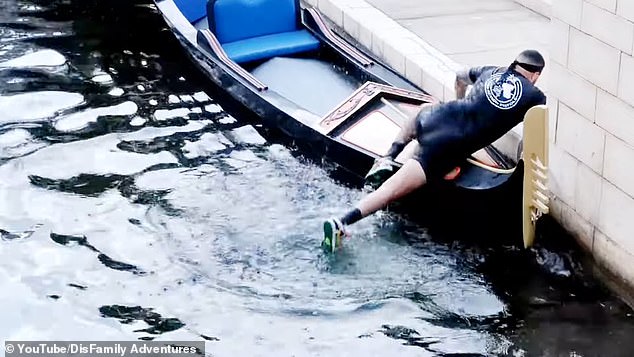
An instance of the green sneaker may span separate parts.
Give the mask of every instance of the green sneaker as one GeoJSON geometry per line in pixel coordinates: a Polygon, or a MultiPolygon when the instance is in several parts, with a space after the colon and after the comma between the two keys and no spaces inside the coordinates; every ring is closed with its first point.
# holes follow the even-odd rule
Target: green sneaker
{"type": "Polygon", "coordinates": [[[393,161],[388,157],[384,157],[376,160],[374,164],[365,177],[365,182],[371,186],[375,188],[379,186],[384,182],[393,174],[394,170],[393,161]]]}
{"type": "Polygon", "coordinates": [[[324,234],[324,239],[322,242],[322,248],[330,253],[335,253],[337,249],[342,248],[342,238],[347,235],[347,233],[344,226],[339,219],[335,218],[330,219],[325,221],[323,226],[324,234]]]}

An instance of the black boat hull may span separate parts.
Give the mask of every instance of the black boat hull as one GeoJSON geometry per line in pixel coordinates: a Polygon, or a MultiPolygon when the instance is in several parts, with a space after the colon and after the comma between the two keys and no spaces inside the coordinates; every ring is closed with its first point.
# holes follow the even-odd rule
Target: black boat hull
{"type": "MultiPolygon", "coordinates": [[[[158,7],[176,37],[191,60],[210,81],[243,107],[260,119],[264,126],[278,130],[291,139],[299,147],[310,152],[312,157],[320,157],[339,166],[356,178],[352,184],[361,184],[363,177],[378,156],[358,148],[338,138],[327,135],[317,127],[309,124],[315,117],[284,97],[271,90],[259,88],[242,75],[238,73],[210,50],[209,44],[200,43],[200,31],[195,38],[189,29],[184,30],[182,21],[172,0],[156,0],[158,7]]],[[[517,228],[521,225],[523,164],[520,159],[514,171],[504,174],[489,172],[484,169],[469,165],[464,166],[462,175],[454,181],[431,184],[392,206],[412,218],[430,223],[450,223],[458,219],[481,223],[494,218],[496,228],[503,226],[517,228]]],[[[307,24],[308,28],[322,41],[327,50],[327,55],[336,57],[336,64],[345,67],[346,72],[362,81],[368,81],[425,94],[423,90],[419,89],[368,53],[362,53],[374,63],[369,66],[362,65],[324,35],[317,26],[311,27],[307,24]]],[[[351,43],[355,46],[362,47],[358,44],[351,43]]]]}

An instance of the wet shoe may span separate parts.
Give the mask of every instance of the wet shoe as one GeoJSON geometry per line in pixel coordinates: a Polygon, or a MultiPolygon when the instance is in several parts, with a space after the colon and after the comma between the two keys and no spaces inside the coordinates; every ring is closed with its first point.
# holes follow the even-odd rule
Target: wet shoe
{"type": "Polygon", "coordinates": [[[344,226],[338,218],[332,218],[325,221],[323,225],[324,235],[324,239],[322,242],[322,248],[328,252],[333,253],[342,246],[342,241],[343,237],[348,235],[346,231],[344,226]]]}
{"type": "Polygon", "coordinates": [[[374,164],[365,177],[365,182],[371,186],[378,187],[394,173],[394,169],[393,162],[389,157],[383,157],[376,160],[374,164]]]}

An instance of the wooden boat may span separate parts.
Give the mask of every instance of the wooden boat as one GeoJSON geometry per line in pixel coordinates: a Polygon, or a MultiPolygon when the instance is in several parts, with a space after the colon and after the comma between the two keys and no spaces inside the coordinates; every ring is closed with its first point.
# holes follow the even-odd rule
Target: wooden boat
{"type": "MultiPolygon", "coordinates": [[[[156,5],[191,60],[212,82],[245,108],[258,116],[266,126],[280,130],[298,145],[326,158],[361,178],[367,173],[375,159],[385,154],[406,116],[415,115],[422,105],[438,101],[399,75],[334,26],[315,9],[301,5],[298,0],[155,0],[156,5]]],[[[399,204],[405,210],[423,217],[442,217],[450,223],[456,218],[472,217],[477,221],[495,218],[495,222],[510,222],[510,227],[521,227],[524,217],[528,217],[526,246],[532,244],[531,230],[537,217],[547,209],[541,195],[536,199],[532,196],[523,201],[524,164],[522,159],[504,154],[494,146],[486,147],[487,160],[483,161],[473,158],[464,163],[457,178],[426,187],[399,204]],[[437,216],[437,212],[452,213],[437,216]]],[[[542,170],[528,170],[544,175],[545,160],[543,150],[532,157],[542,170]]],[[[545,120],[544,108],[534,108],[543,112],[533,112],[539,122],[545,120]]],[[[532,195],[536,186],[532,183],[524,190],[532,195]]],[[[537,182],[543,189],[543,180],[537,182]]]]}

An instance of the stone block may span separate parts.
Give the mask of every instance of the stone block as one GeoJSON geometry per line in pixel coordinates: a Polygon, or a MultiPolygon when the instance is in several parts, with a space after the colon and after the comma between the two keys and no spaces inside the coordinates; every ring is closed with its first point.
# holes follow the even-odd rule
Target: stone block
{"type": "Polygon", "coordinates": [[[579,161],[562,149],[557,145],[552,145],[549,150],[549,178],[548,185],[551,192],[569,206],[575,207],[576,201],[575,197],[577,180],[573,173],[576,173],[579,161]]]}
{"type": "Polygon", "coordinates": [[[576,177],[576,193],[575,191],[576,202],[575,211],[586,221],[594,225],[598,224],[599,214],[599,202],[601,201],[602,189],[602,177],[593,170],[582,163],[580,163],[577,168],[576,177]]]}
{"type": "MultiPolygon", "coordinates": [[[[353,15],[354,13],[350,11],[343,12],[343,28],[345,32],[355,39],[360,42],[360,36],[361,34],[359,21],[358,21],[356,16],[353,15]]],[[[368,31],[368,38],[367,43],[371,44],[371,35],[368,31]]]]}
{"type": "Polygon", "coordinates": [[[565,66],[567,65],[568,61],[569,42],[570,30],[570,25],[560,20],[553,18],[550,23],[550,29],[551,33],[549,53],[551,59],[556,61],[565,66]]]}
{"type": "Polygon", "coordinates": [[[602,191],[602,198],[600,203],[599,220],[597,227],[605,234],[622,247],[627,248],[629,252],[634,252],[634,240],[633,236],[634,228],[634,199],[609,182],[604,179],[602,191]]]}
{"type": "Polygon", "coordinates": [[[372,53],[381,59],[385,60],[385,55],[384,50],[386,42],[390,42],[394,40],[394,36],[395,31],[404,31],[404,29],[395,21],[389,18],[382,13],[378,12],[373,14],[370,13],[362,19],[361,26],[367,28],[371,35],[371,45],[370,49],[372,53]]]}
{"type": "Polygon", "coordinates": [[[590,121],[584,118],[564,104],[560,104],[558,118],[556,140],[558,146],[566,151],[598,173],[602,171],[605,140],[605,131],[601,128],[590,121]]]}
{"type": "Polygon", "coordinates": [[[422,69],[421,64],[425,60],[421,59],[429,55],[422,51],[415,53],[409,54],[405,56],[405,76],[408,80],[417,85],[422,87],[422,69]]]}
{"type": "MultiPolygon", "coordinates": [[[[351,14],[350,17],[344,18],[344,27],[345,25],[345,21],[348,20],[350,24],[352,21],[357,22],[358,26],[358,31],[359,35],[356,38],[363,46],[369,50],[371,50],[372,44],[372,30],[366,26],[368,20],[367,19],[372,17],[372,15],[364,15],[365,11],[354,12],[354,15],[351,14]]],[[[349,26],[353,26],[351,23],[349,26]]]]}
{"type": "MultiPolygon", "coordinates": [[[[621,279],[630,287],[634,286],[634,264],[631,263],[634,261],[634,252],[629,248],[623,246],[603,232],[599,230],[595,230],[595,236],[593,250],[593,255],[598,264],[606,269],[617,278],[621,279]]],[[[624,284],[621,282],[616,281],[620,289],[624,284]]]]}
{"type": "Polygon", "coordinates": [[[616,10],[617,15],[621,16],[629,20],[630,21],[634,22],[634,1],[628,0],[618,0],[617,5],[617,12],[616,10]]]}
{"type": "Polygon", "coordinates": [[[391,40],[388,38],[386,38],[372,29],[370,29],[372,36],[371,46],[370,49],[372,53],[380,59],[384,61],[385,61],[385,53],[384,48],[385,42],[391,40]]]}
{"type": "Polygon", "coordinates": [[[551,198],[549,205],[549,215],[556,220],[559,224],[563,226],[563,208],[567,206],[561,199],[555,196],[551,198]]]}
{"type": "Polygon", "coordinates": [[[626,102],[633,106],[634,106],[634,57],[622,53],[621,58],[621,66],[619,76],[618,96],[626,102]]]}
{"type": "Polygon", "coordinates": [[[568,61],[568,68],[599,87],[613,94],[617,95],[620,63],[620,51],[595,38],[575,29],[571,29],[570,40],[570,45],[568,61]]]}
{"type": "Polygon", "coordinates": [[[584,249],[591,251],[593,245],[594,233],[595,228],[591,223],[586,220],[571,207],[563,203],[558,203],[561,207],[561,217],[559,220],[560,224],[582,245],[584,249]]]}
{"type": "Polygon", "coordinates": [[[634,147],[634,107],[633,107],[612,95],[602,90],[597,90],[597,107],[595,119],[595,123],[606,130],[609,133],[623,140],[630,145],[634,147]]]}
{"type": "Polygon", "coordinates": [[[549,120],[549,141],[552,145],[556,143],[556,136],[558,119],[559,101],[553,98],[548,98],[547,104],[548,108],[549,120]]]}
{"type": "Polygon", "coordinates": [[[552,14],[551,18],[559,19],[577,28],[580,28],[582,13],[582,0],[554,0],[552,5],[551,14],[552,14]]]}
{"type": "Polygon", "coordinates": [[[332,0],[320,0],[318,3],[318,8],[321,13],[336,24],[338,26],[343,27],[343,11],[341,6],[340,1],[332,0]]]}
{"type": "Polygon", "coordinates": [[[583,6],[581,30],[609,45],[629,54],[632,54],[632,47],[634,43],[634,23],[631,22],[620,16],[616,15],[611,12],[586,2],[583,6]]]}
{"type": "Polygon", "coordinates": [[[406,70],[406,55],[417,53],[422,51],[412,39],[408,37],[399,36],[399,31],[395,31],[393,32],[388,32],[386,38],[390,40],[384,42],[384,56],[386,63],[399,73],[405,74],[406,70]]]}
{"type": "Polygon", "coordinates": [[[455,78],[451,77],[451,81],[448,80],[449,76],[448,75],[445,79],[444,86],[444,92],[443,99],[444,101],[448,101],[456,99],[456,94],[455,87],[454,82],[455,84],[455,78]]]}
{"type": "MultiPolygon", "coordinates": [[[[605,161],[603,175],[606,179],[630,196],[634,198],[634,164],[634,148],[629,146],[621,140],[610,135],[607,136],[605,151],[605,161]]],[[[634,230],[632,234],[634,239],[634,230]]],[[[634,221],[634,216],[631,217],[634,221]]]]}
{"type": "Polygon", "coordinates": [[[423,89],[433,96],[442,101],[444,100],[444,88],[443,71],[436,65],[432,64],[422,65],[422,85],[423,89]]]}
{"type": "Polygon", "coordinates": [[[596,92],[597,90],[595,86],[578,75],[565,68],[556,62],[551,61],[551,65],[549,93],[554,97],[579,113],[586,118],[593,119],[595,112],[596,92]]]}
{"type": "Polygon", "coordinates": [[[455,99],[455,90],[454,86],[455,82],[455,72],[448,68],[444,66],[439,66],[439,70],[437,74],[434,74],[436,79],[440,81],[443,86],[443,93],[442,100],[446,102],[455,99]]]}
{"type": "MultiPolygon", "coordinates": [[[[355,10],[365,8],[373,8],[373,6],[366,1],[364,0],[337,0],[342,3],[342,8],[347,9],[353,9],[355,10]]],[[[326,1],[328,0],[323,0],[326,1]]]]}
{"type": "Polygon", "coordinates": [[[616,13],[617,1],[618,0],[585,0],[586,2],[597,6],[612,13],[616,13]]]}

